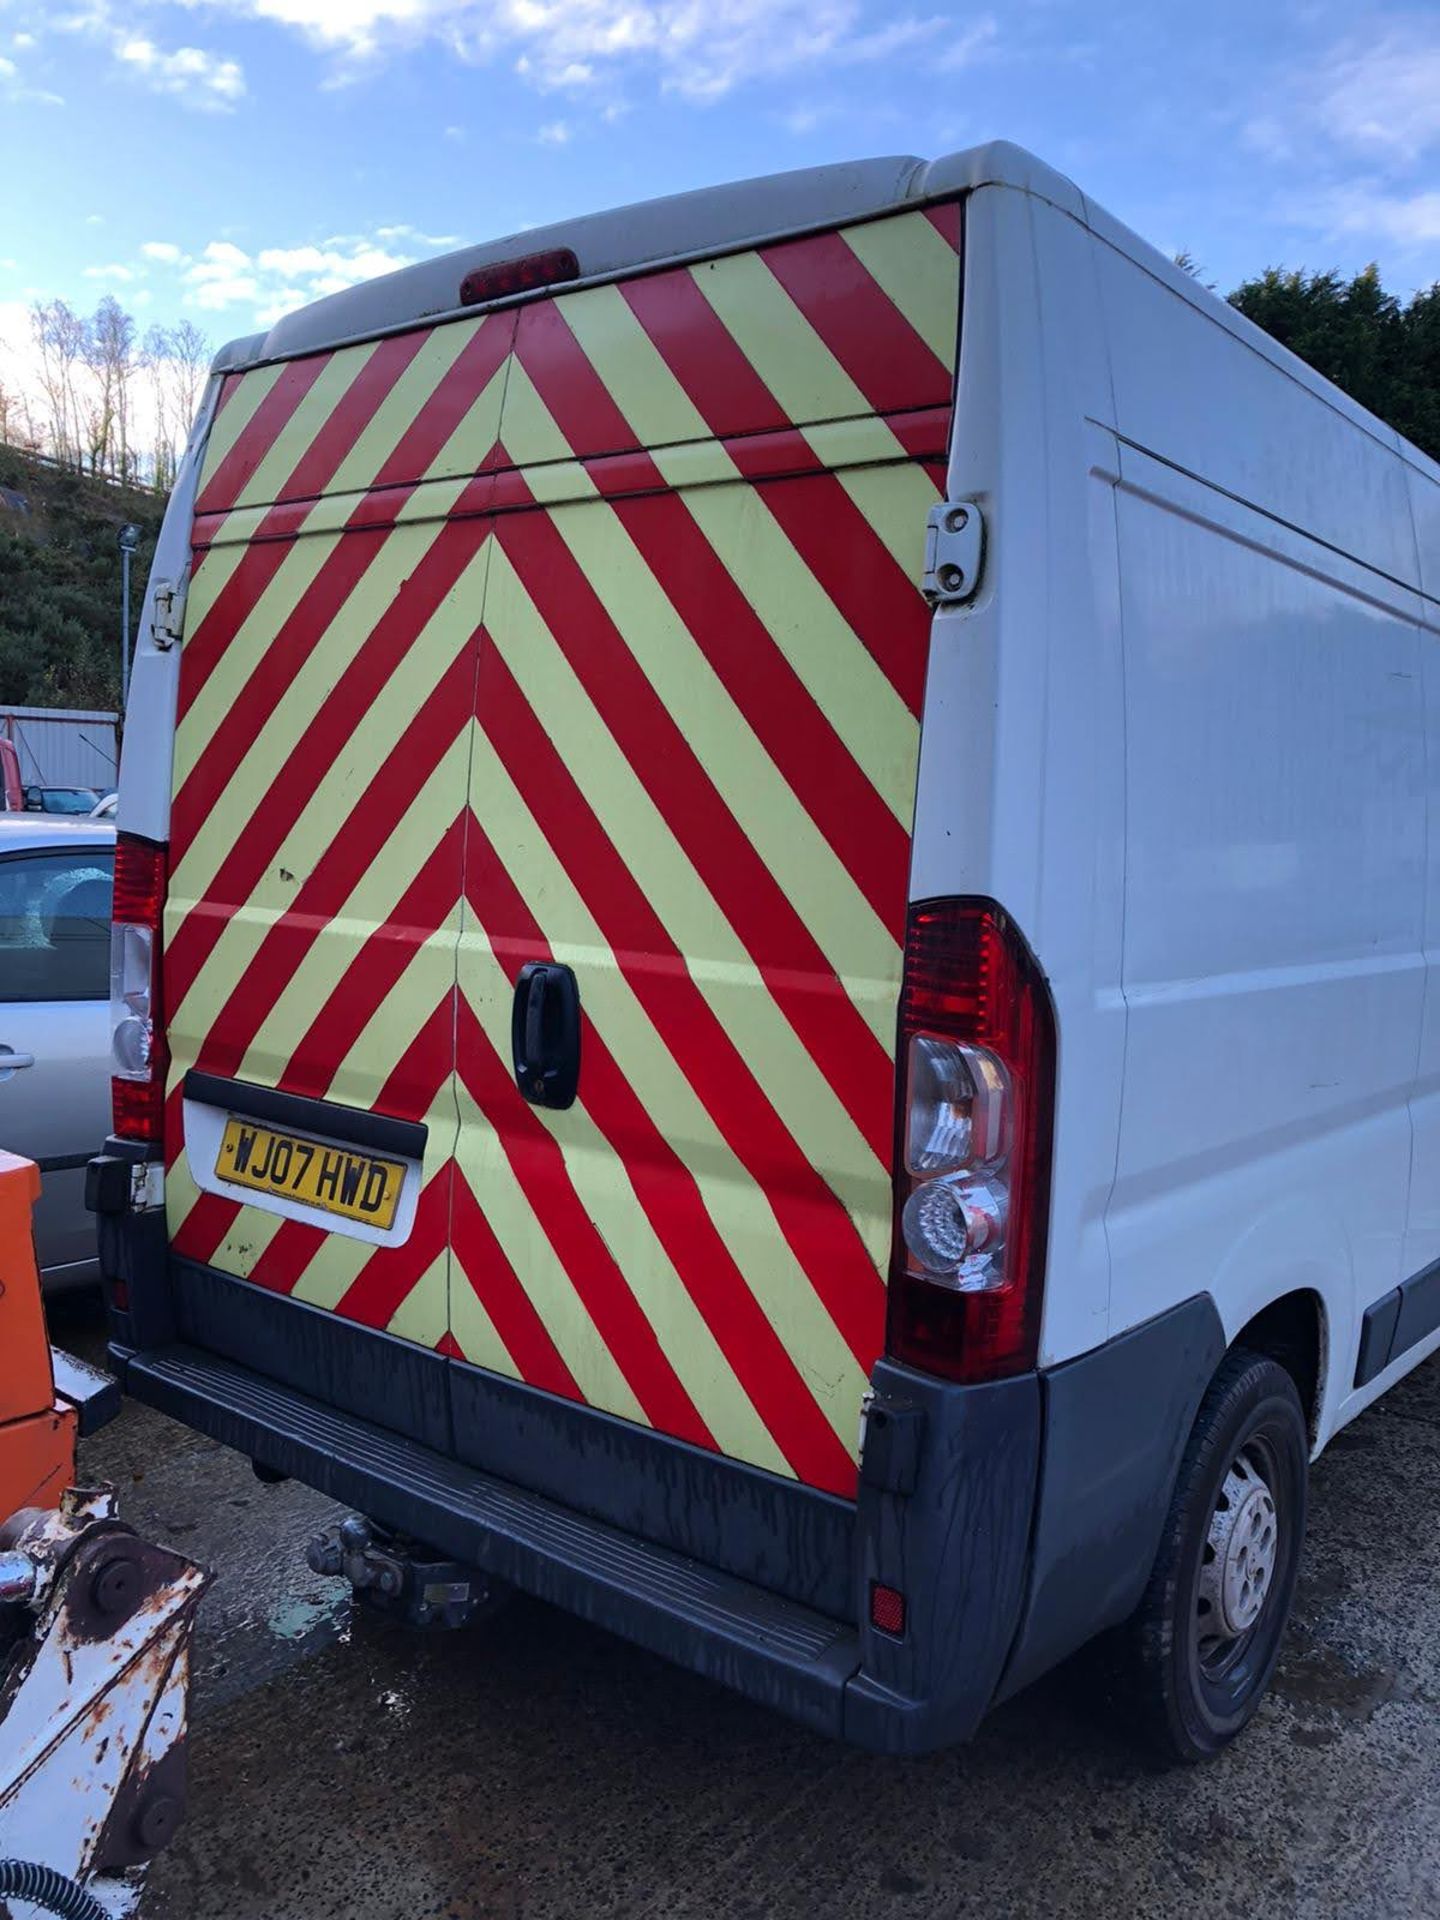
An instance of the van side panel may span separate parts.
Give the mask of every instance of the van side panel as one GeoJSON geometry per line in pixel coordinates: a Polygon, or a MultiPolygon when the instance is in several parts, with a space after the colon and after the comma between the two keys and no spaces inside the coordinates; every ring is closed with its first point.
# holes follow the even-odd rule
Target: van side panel
{"type": "Polygon", "coordinates": [[[1269,1300],[1298,1287],[1315,1291],[1325,1305],[1333,1390],[1353,1371],[1359,1310],[1399,1280],[1412,1145],[1408,1104],[1420,1037],[1425,796],[1424,703],[1418,629],[1402,594],[1381,579],[1125,448],[1120,508],[1129,798],[1125,985],[1130,1030],[1119,1167],[1111,1215],[1116,1325],[1136,1324],[1176,1300],[1211,1291],[1231,1336],[1269,1300]]]}
{"type": "Polygon", "coordinates": [[[1408,471],[1421,591],[1421,648],[1425,689],[1429,831],[1426,884],[1425,939],[1428,966],[1424,1032],[1412,1109],[1415,1131],[1415,1159],[1405,1263],[1406,1274],[1416,1274],[1440,1258],[1440,984],[1435,977],[1440,968],[1440,467],[1416,454],[1408,471]]]}
{"type": "Polygon", "coordinates": [[[186,1258],[808,1484],[852,1492],[860,1394],[883,1339],[896,1005],[930,615],[918,590],[927,511],[942,492],[958,325],[960,212],[954,204],[786,242],[228,378],[201,482],[177,735],[167,962],[173,1068],[167,1123],[172,1244],[186,1258]],[[186,1145],[185,1075],[192,1070],[427,1124],[416,1229],[390,1248],[238,1202],[186,1145]],[[580,1101],[565,1114],[537,1110],[517,1093],[509,1051],[513,981],[524,961],[552,957],[576,969],[584,1018],[580,1101]]]}
{"type": "Polygon", "coordinates": [[[1108,1223],[1113,1257],[1112,1336],[1201,1291],[1213,1296],[1230,1339],[1269,1301],[1303,1288],[1321,1301],[1320,1443],[1334,1430],[1353,1381],[1361,1311],[1400,1280],[1410,1183],[1411,1095],[1421,1041],[1426,782],[1420,591],[1410,477],[1393,432],[1327,389],[1224,308],[1211,309],[1170,266],[1097,214],[1094,250],[1114,376],[1126,756],[1125,996],[1128,1028],[1119,1163],[1108,1223]]]}
{"type": "Polygon", "coordinates": [[[1300,379],[1274,365],[1275,344],[1255,334],[1267,351],[1255,350],[1220,325],[1207,309],[1177,296],[1159,275],[1178,271],[1159,259],[1155,275],[1103,242],[1097,248],[1101,292],[1110,344],[1119,430],[1136,444],[1399,582],[1415,581],[1415,544],[1405,472],[1395,431],[1371,416],[1363,426],[1352,417],[1353,405],[1336,393],[1337,405],[1313,392],[1314,374],[1293,361],[1300,379]]]}

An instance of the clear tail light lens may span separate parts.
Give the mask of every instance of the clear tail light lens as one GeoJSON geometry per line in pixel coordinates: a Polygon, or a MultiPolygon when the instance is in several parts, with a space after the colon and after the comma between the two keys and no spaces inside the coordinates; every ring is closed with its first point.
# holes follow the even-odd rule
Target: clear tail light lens
{"type": "Polygon", "coordinates": [[[913,1034],[908,1049],[905,1169],[913,1175],[944,1174],[969,1165],[989,1165],[1003,1157],[1007,1144],[1005,1132],[1010,1102],[1008,1078],[1003,1064],[991,1052],[928,1033],[913,1034]]]}
{"type": "Polygon", "coordinates": [[[1033,1366],[1037,1352],[1048,1202],[1055,1045],[1053,1006],[1043,976],[1008,917],[990,902],[958,899],[919,902],[910,910],[901,1001],[895,1212],[887,1348],[894,1359],[965,1382],[1003,1377],[1033,1366]]]}
{"type": "Polygon", "coordinates": [[[132,835],[117,835],[110,969],[113,1131],[119,1136],[159,1143],[163,1135],[163,1112],[168,1059],[160,1006],[160,960],[162,919],[166,889],[165,848],[132,835]]]}
{"type": "Polygon", "coordinates": [[[1003,1257],[1009,1186],[1002,1176],[991,1185],[956,1174],[914,1185],[902,1211],[901,1228],[907,1251],[917,1268],[934,1281],[962,1291],[981,1291],[1005,1285],[1006,1277],[1003,1257]]]}

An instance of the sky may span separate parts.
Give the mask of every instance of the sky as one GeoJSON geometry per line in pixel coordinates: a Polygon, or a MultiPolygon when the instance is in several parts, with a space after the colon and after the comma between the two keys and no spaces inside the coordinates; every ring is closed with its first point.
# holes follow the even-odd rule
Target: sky
{"type": "Polygon", "coordinates": [[[434,252],[577,213],[718,181],[876,153],[942,153],[1000,135],[1030,147],[1157,246],[1189,252],[1221,291],[1270,264],[1355,270],[1372,259],[1401,294],[1440,278],[1440,2],[1392,7],[1347,0],[1213,0],[1206,6],[1067,0],[711,0],[0,0],[0,342],[23,334],[28,302],[61,294],[85,310],[111,291],[146,325],[190,317],[218,344],[321,294],[434,252]]]}

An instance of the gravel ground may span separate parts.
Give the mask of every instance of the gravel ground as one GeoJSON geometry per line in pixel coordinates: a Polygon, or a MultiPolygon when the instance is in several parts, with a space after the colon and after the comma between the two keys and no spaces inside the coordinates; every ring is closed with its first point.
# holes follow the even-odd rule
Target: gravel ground
{"type": "MultiPolygon", "coordinates": [[[[1062,1671],[994,1715],[970,1747],[908,1764],[880,1760],[835,1746],[541,1604],[519,1600],[480,1629],[424,1638],[353,1612],[345,1589],[305,1568],[303,1544],[330,1506],[303,1487],[259,1485],[244,1460],[136,1405],[86,1446],[86,1474],[116,1480],[131,1523],[216,1569],[198,1640],[189,1824],[150,1875],[145,1920],[523,1920],[612,1914],[634,1920],[783,1920],[787,1916],[1093,1915],[1433,1916],[1440,1899],[1440,1360],[1432,1361],[1339,1437],[1318,1467],[1297,1619],[1274,1690],[1254,1728],[1219,1764],[1193,1773],[1155,1774],[1134,1756],[1075,1671],[1062,1671]]],[[[56,1337],[95,1352],[101,1335],[81,1306],[56,1337]]]]}

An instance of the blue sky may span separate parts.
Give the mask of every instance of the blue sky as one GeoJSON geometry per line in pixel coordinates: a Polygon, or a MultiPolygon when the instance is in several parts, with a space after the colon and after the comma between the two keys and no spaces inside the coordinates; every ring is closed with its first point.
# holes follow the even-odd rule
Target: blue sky
{"type": "Polygon", "coordinates": [[[1221,289],[1270,262],[1353,269],[1374,258],[1399,292],[1440,278],[1440,4],[1390,8],[1328,0],[1212,0],[1205,6],[1030,0],[995,5],[873,0],[73,0],[0,0],[0,337],[33,298],[62,294],[86,308],[112,290],[146,323],[192,316],[217,343],[321,292],[444,246],[670,190],[872,152],[941,152],[999,134],[1032,147],[1157,245],[1190,250],[1221,289]]]}

